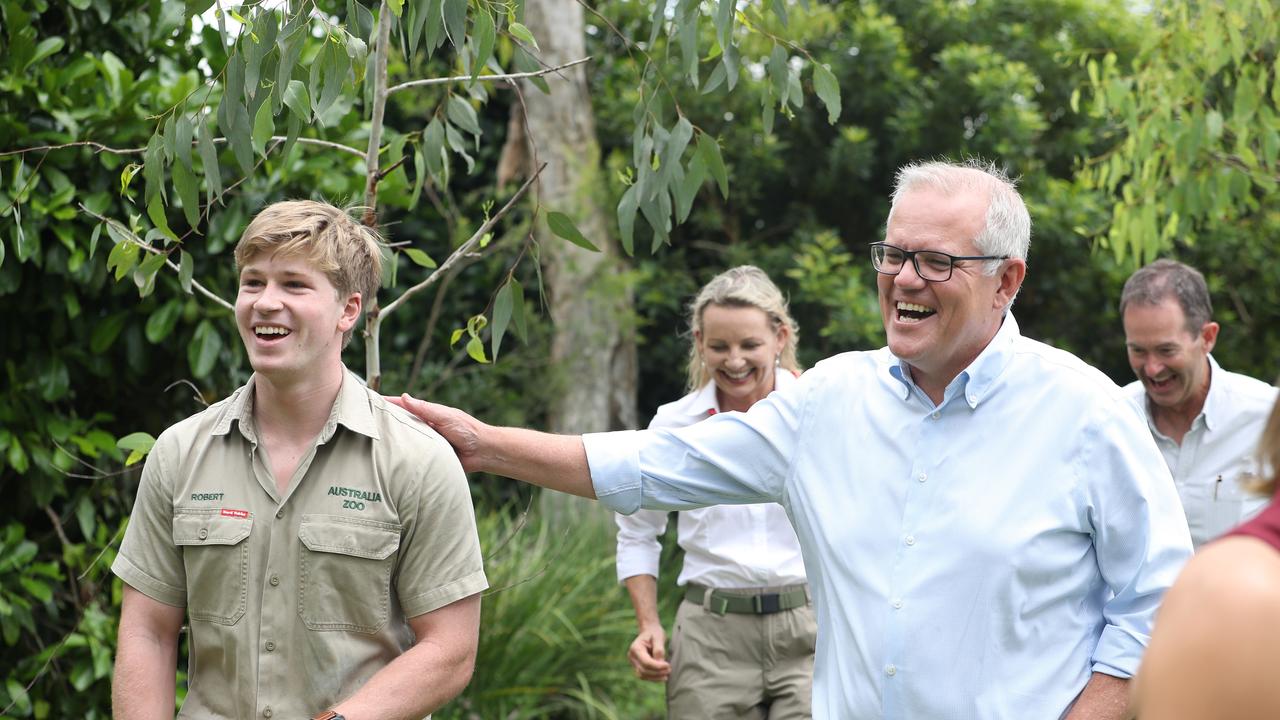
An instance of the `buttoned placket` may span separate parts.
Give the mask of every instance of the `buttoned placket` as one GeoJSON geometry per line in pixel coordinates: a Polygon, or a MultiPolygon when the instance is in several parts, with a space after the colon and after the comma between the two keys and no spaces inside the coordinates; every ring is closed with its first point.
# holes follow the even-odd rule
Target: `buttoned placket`
{"type": "Polygon", "coordinates": [[[269,528],[265,553],[265,582],[262,586],[261,615],[256,647],[258,654],[258,704],[262,718],[270,718],[274,713],[271,706],[272,698],[262,696],[265,689],[288,687],[289,648],[281,644],[299,592],[295,568],[286,568],[291,544],[297,542],[297,524],[289,502],[308,471],[317,453],[318,443],[302,458],[282,497],[278,496],[274,477],[269,467],[267,453],[253,439],[250,451],[251,472],[275,508],[274,514],[262,520],[269,528]]]}
{"type": "Polygon", "coordinates": [[[900,707],[901,661],[909,644],[907,614],[911,612],[910,599],[903,590],[910,580],[919,576],[921,563],[926,563],[929,538],[918,535],[918,528],[928,512],[937,489],[936,474],[938,467],[937,450],[946,447],[948,420],[976,406],[977,398],[971,391],[966,394],[967,379],[961,376],[947,388],[942,402],[935,407],[919,388],[913,386],[905,401],[909,403],[922,403],[924,410],[916,424],[916,440],[910,468],[903,482],[904,502],[902,520],[898,533],[899,541],[886,598],[886,654],[882,661],[884,684],[884,708],[892,716],[892,708],[900,707]]]}

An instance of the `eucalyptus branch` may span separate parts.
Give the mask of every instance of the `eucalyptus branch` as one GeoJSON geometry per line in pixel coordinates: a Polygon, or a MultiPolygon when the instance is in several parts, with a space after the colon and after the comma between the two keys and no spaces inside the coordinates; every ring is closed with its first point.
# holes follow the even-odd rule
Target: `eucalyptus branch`
{"type": "MultiPolygon", "coordinates": [[[[534,71],[493,75],[478,75],[474,79],[488,82],[509,81],[542,76],[558,72],[564,69],[588,62],[592,58],[589,56],[553,67],[549,67],[534,71]]],[[[438,78],[432,78],[409,81],[392,86],[387,90],[388,94],[415,87],[448,84],[473,81],[473,75],[461,75],[438,78]]]]}
{"type": "Polygon", "coordinates": [[[366,176],[364,225],[373,227],[376,223],[377,186],[381,177],[379,173],[379,151],[383,129],[385,108],[388,96],[387,83],[387,71],[390,31],[390,10],[385,0],[380,4],[377,34],[376,57],[375,61],[373,101],[368,148],[366,155],[366,176]]]}
{"type": "Polygon", "coordinates": [[[470,254],[483,237],[506,215],[525,194],[547,166],[544,162],[525,182],[500,210],[489,219],[465,242],[450,255],[438,268],[422,281],[408,289],[396,299],[381,309],[379,320],[399,307],[405,300],[430,286],[454,265],[470,254]]]}
{"type": "MultiPolygon", "coordinates": [[[[77,147],[93,147],[97,153],[105,152],[118,155],[144,154],[146,147],[136,148],[113,148],[94,141],[78,141],[69,143],[53,145],[36,146],[1,152],[0,157],[42,151],[47,151],[77,147]]],[[[296,143],[318,146],[336,150],[357,156],[362,159],[366,159],[366,153],[356,148],[331,141],[314,138],[298,137],[296,143]]],[[[227,139],[222,137],[212,139],[215,144],[227,143],[227,139]]],[[[271,140],[281,142],[288,139],[284,136],[272,136],[271,140]]],[[[196,146],[197,141],[193,140],[191,145],[196,146]]]]}
{"type": "MultiPolygon", "coordinates": [[[[82,212],[114,227],[123,233],[131,241],[147,252],[158,255],[168,255],[163,251],[155,248],[141,239],[128,228],[117,221],[99,214],[90,210],[82,204],[77,204],[82,212]]],[[[192,287],[217,304],[234,313],[234,308],[232,304],[211,291],[193,278],[192,287]]],[[[180,267],[166,257],[165,265],[176,272],[180,271],[180,267]]]]}
{"type": "Polygon", "coordinates": [[[0,157],[40,151],[48,151],[76,147],[86,146],[95,148],[97,152],[106,152],[119,155],[136,154],[143,154],[147,148],[133,148],[125,149],[113,148],[97,142],[89,141],[78,141],[63,144],[36,146],[1,152],[0,157]]]}

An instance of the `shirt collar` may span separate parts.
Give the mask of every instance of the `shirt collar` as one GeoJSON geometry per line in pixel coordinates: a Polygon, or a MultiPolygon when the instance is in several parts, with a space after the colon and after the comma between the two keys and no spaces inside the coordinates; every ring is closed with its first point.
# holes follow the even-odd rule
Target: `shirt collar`
{"type": "MultiPolygon", "coordinates": [[[[363,382],[343,366],[343,382],[333,407],[318,439],[318,444],[324,444],[332,438],[338,425],[376,440],[380,437],[374,420],[372,400],[363,382]]],[[[232,424],[236,423],[241,434],[250,442],[257,443],[255,426],[253,420],[253,402],[255,397],[256,373],[249,378],[247,383],[230,396],[212,432],[215,435],[227,435],[230,431],[232,424]]]]}
{"type": "MultiPolygon", "coordinates": [[[[997,333],[972,363],[949,383],[944,393],[943,405],[957,394],[963,394],[965,402],[974,410],[990,393],[993,386],[1013,357],[1015,341],[1021,336],[1019,327],[1011,312],[1006,312],[997,333]]],[[[891,384],[895,395],[905,402],[916,386],[911,376],[908,363],[886,350],[889,361],[887,373],[897,382],[891,384]]]]}
{"type": "Polygon", "coordinates": [[[1209,364],[1210,380],[1209,390],[1200,414],[1207,429],[1212,432],[1219,416],[1219,405],[1223,402],[1219,397],[1223,394],[1215,392],[1215,388],[1221,388],[1225,382],[1224,375],[1215,359],[1210,353],[1207,358],[1209,364]]]}

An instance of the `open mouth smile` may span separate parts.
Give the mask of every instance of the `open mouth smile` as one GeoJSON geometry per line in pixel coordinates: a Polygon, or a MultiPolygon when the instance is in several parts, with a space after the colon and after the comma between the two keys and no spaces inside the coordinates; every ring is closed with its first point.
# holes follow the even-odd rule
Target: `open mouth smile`
{"type": "Polygon", "coordinates": [[[928,318],[936,314],[938,310],[921,304],[899,301],[895,303],[896,314],[896,318],[899,322],[911,324],[919,322],[928,318]]]}

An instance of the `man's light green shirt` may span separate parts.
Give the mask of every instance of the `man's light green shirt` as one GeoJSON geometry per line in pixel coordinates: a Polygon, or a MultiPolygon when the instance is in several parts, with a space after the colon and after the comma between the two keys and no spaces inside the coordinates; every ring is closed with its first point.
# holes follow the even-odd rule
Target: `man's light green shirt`
{"type": "Polygon", "coordinates": [[[468,485],[455,453],[437,433],[372,392],[348,371],[333,410],[312,451],[303,459],[281,497],[253,423],[254,378],[225,400],[163,432],[145,464],[134,510],[113,571],[135,589],[164,604],[186,608],[190,626],[189,692],[179,718],[306,718],[347,697],[412,644],[415,638],[406,621],[487,588],[468,485]]]}

